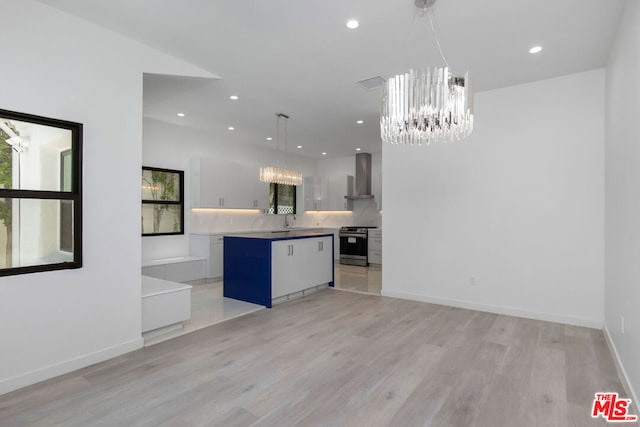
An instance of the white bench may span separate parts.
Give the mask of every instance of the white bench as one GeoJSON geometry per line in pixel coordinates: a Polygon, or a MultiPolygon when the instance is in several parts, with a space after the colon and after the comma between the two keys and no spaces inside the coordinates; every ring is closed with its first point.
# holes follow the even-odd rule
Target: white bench
{"type": "Polygon", "coordinates": [[[206,263],[207,259],[202,257],[196,257],[187,256],[181,257],[147,260],[142,261],[142,275],[175,282],[186,282],[202,280],[206,278],[206,263]]]}
{"type": "MultiPolygon", "coordinates": [[[[171,330],[182,328],[182,322],[191,318],[191,292],[192,286],[188,285],[145,276],[142,276],[142,332],[147,333],[153,331],[157,331],[159,333],[169,332],[171,330]]],[[[154,336],[156,332],[151,332],[154,336]]]]}

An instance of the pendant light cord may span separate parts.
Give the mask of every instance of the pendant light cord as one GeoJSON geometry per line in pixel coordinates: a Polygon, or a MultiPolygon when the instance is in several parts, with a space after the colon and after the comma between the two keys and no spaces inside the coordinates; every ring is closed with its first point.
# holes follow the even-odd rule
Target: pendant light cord
{"type": "Polygon", "coordinates": [[[285,156],[288,150],[288,120],[289,119],[285,118],[285,156]]]}
{"type": "Polygon", "coordinates": [[[280,117],[281,116],[277,115],[277,152],[279,152],[280,142],[280,117]]]}
{"type": "Polygon", "coordinates": [[[429,18],[430,23],[432,32],[441,57],[447,68],[449,68],[449,65],[445,57],[440,41],[439,34],[437,30],[437,26],[438,25],[434,24],[435,18],[433,12],[431,8],[426,8],[426,12],[429,18]]]}

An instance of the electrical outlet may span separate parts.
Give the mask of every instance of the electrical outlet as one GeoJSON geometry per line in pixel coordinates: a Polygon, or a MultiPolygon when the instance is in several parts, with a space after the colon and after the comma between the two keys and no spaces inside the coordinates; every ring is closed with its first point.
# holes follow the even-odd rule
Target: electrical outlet
{"type": "Polygon", "coordinates": [[[624,317],[622,314],[620,318],[621,320],[621,334],[624,334],[625,333],[624,328],[625,324],[624,323],[624,317]]]}
{"type": "Polygon", "coordinates": [[[471,276],[470,279],[470,286],[476,286],[477,284],[476,278],[475,276],[471,276]]]}

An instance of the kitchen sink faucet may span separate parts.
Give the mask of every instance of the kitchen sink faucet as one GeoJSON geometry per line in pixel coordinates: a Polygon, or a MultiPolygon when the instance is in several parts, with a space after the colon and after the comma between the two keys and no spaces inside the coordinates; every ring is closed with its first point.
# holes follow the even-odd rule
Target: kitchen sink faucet
{"type": "Polygon", "coordinates": [[[296,218],[295,214],[291,213],[286,213],[284,217],[284,228],[289,228],[290,226],[290,224],[288,220],[288,216],[291,215],[293,216],[293,220],[296,220],[296,218]]]}

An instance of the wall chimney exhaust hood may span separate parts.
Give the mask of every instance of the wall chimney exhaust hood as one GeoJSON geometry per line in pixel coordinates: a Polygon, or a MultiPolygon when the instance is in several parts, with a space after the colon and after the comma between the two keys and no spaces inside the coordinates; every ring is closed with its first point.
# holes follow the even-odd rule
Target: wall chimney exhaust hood
{"type": "Polygon", "coordinates": [[[355,158],[356,162],[355,190],[355,194],[345,196],[345,199],[353,200],[360,199],[373,199],[371,181],[372,183],[371,157],[371,153],[358,153],[355,158]]]}

